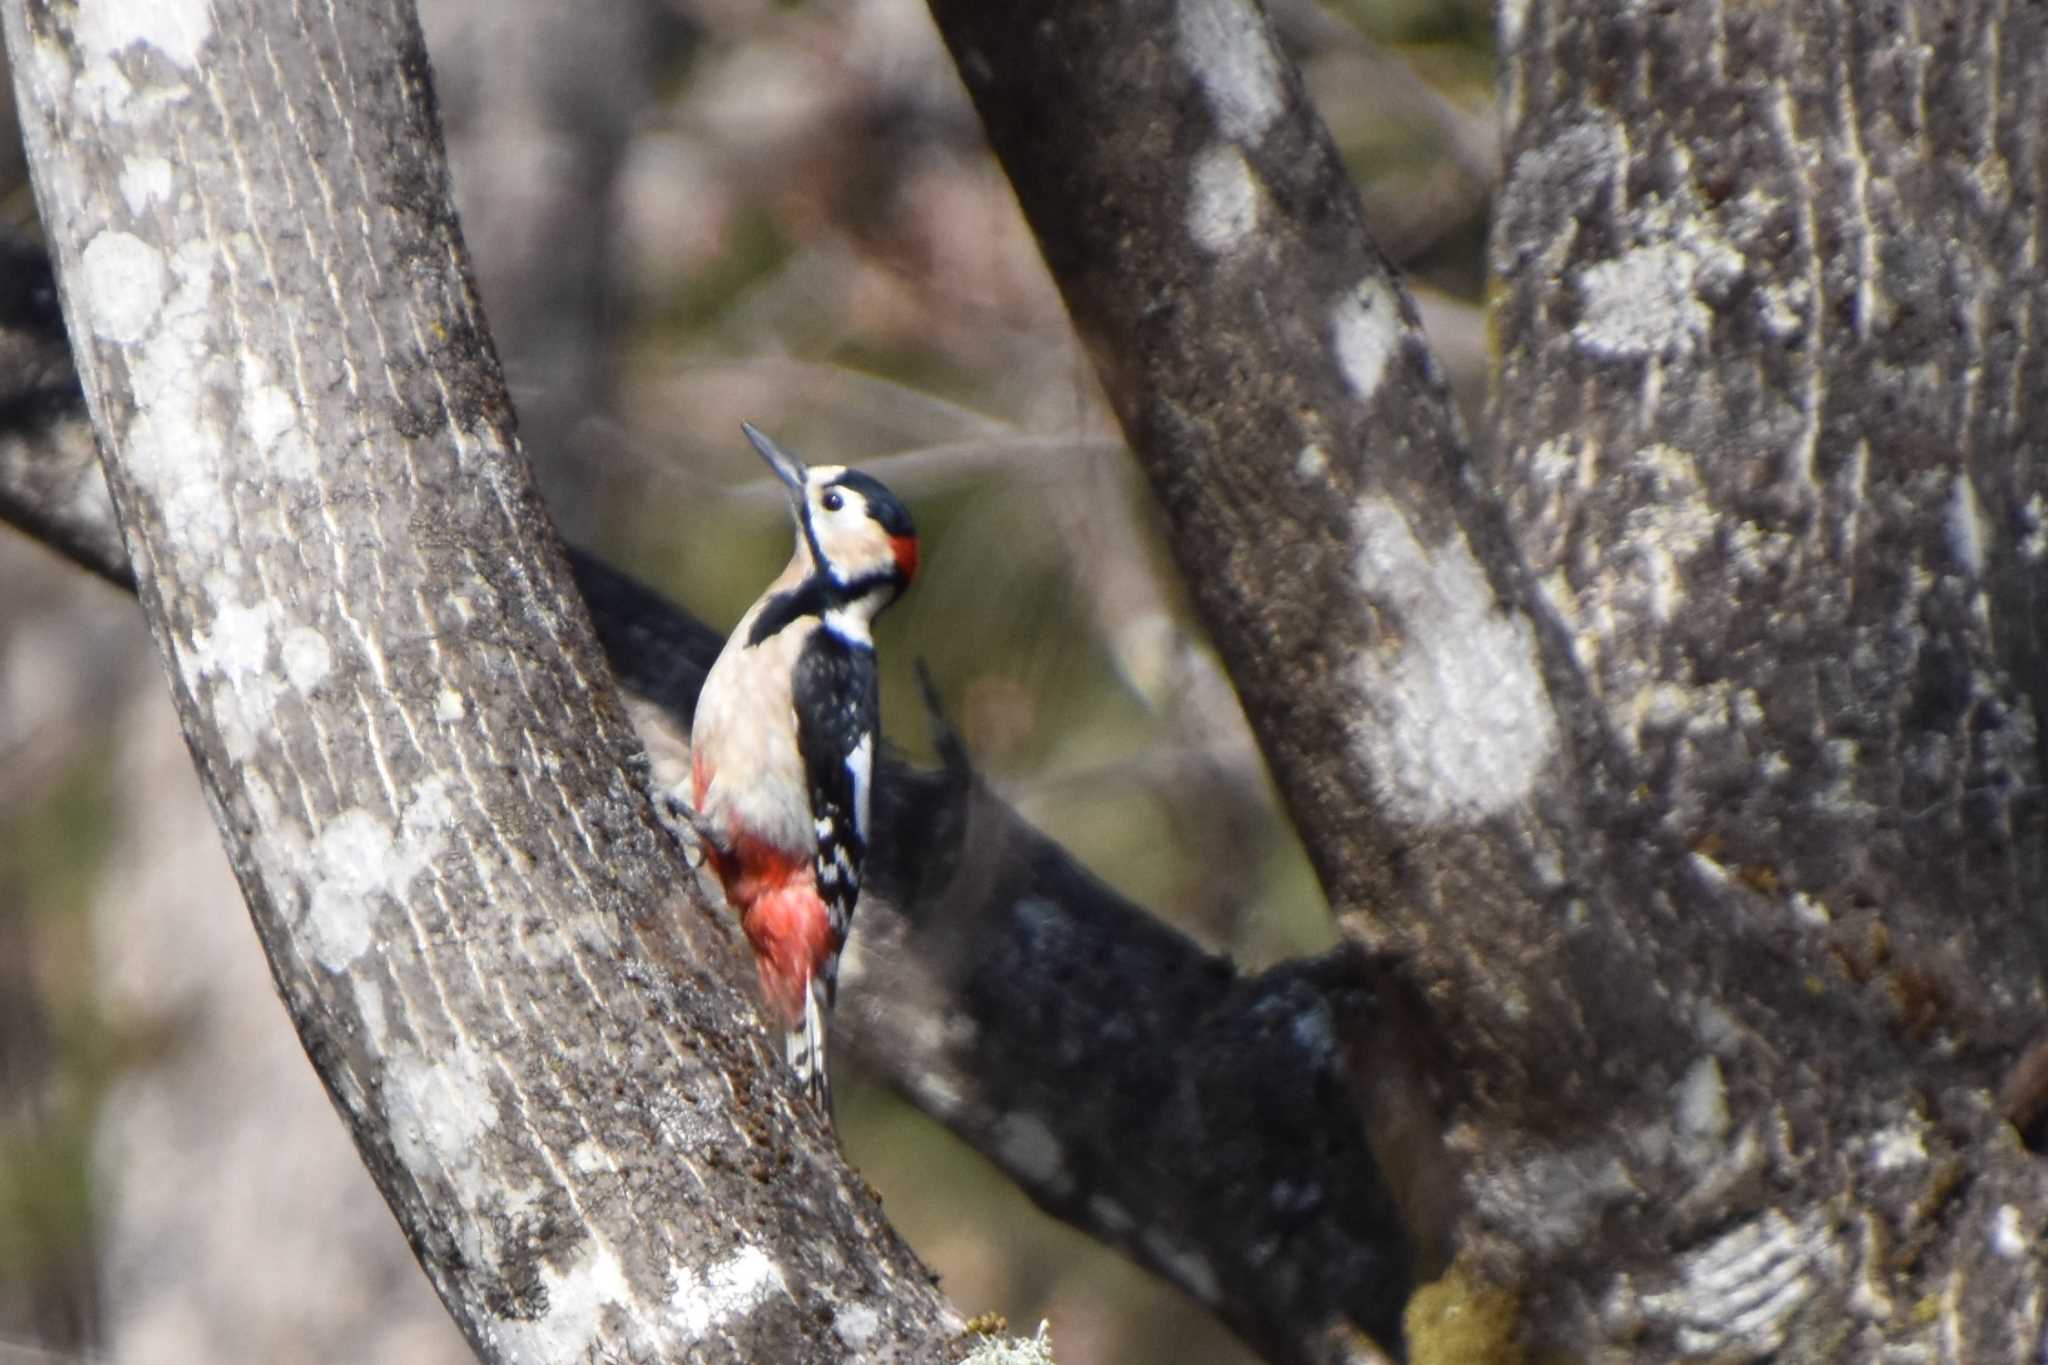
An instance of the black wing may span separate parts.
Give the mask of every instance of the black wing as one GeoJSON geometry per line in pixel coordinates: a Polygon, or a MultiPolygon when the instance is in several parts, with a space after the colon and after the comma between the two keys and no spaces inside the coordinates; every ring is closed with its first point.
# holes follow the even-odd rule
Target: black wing
{"type": "MultiPolygon", "coordinates": [[[[879,719],[879,683],[873,647],[849,640],[826,627],[814,631],[798,657],[793,692],[799,749],[805,768],[817,841],[815,871],[818,890],[829,911],[835,941],[843,944],[857,900],[866,845],[869,791],[879,719]]],[[[828,969],[827,996],[835,984],[828,969]]]]}

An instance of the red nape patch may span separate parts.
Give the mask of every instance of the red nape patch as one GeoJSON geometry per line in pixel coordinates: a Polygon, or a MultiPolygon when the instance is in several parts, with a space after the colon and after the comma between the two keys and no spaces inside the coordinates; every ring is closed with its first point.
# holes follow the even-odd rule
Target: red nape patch
{"type": "Polygon", "coordinates": [[[906,583],[914,579],[917,571],[919,560],[918,542],[914,536],[891,536],[890,541],[896,564],[906,583]]]}
{"type": "Polygon", "coordinates": [[[832,934],[829,914],[808,876],[763,894],[742,911],[742,927],[754,951],[758,975],[767,1000],[790,1029],[802,1028],[807,985],[839,946],[832,934]]]}

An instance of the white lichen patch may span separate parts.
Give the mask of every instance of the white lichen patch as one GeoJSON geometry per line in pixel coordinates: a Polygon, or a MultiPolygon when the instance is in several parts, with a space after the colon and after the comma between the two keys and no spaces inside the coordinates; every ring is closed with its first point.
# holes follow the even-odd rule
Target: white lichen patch
{"type": "Polygon", "coordinates": [[[284,684],[267,668],[277,612],[266,600],[241,605],[231,596],[232,586],[216,575],[208,579],[206,595],[218,605],[215,617],[206,627],[193,629],[191,653],[181,660],[189,684],[209,710],[228,756],[238,762],[250,757],[263,737],[273,732],[276,705],[284,684]]]}
{"type": "Polygon", "coordinates": [[[1057,1365],[1049,1332],[1049,1322],[1042,1319],[1033,1338],[1029,1339],[996,1335],[982,1337],[967,1354],[960,1358],[960,1365],[1057,1365]]]}
{"type": "Polygon", "coordinates": [[[145,4],[130,4],[115,0],[81,0],[72,33],[86,57],[102,63],[140,43],[187,70],[198,70],[202,53],[213,32],[212,6],[205,0],[151,0],[145,4]]]}
{"type": "Polygon", "coordinates": [[[1925,1164],[1930,1159],[1924,1141],[1923,1125],[1917,1120],[1900,1123],[1870,1134],[1864,1144],[1869,1169],[1873,1174],[1882,1175],[1913,1169],[1925,1164]]]}
{"type": "Polygon", "coordinates": [[[525,1365],[556,1365],[560,1362],[596,1359],[607,1315],[631,1309],[635,1301],[621,1262],[608,1247],[587,1242],[566,1272],[544,1264],[539,1271],[546,1306],[537,1318],[500,1319],[494,1325],[504,1359],[525,1365]]]}
{"type": "Polygon", "coordinates": [[[2048,503],[2041,494],[2035,493],[2029,497],[2019,512],[2019,527],[2021,534],[2018,548],[2021,555],[2030,563],[2037,563],[2048,555],[2048,503]]]}
{"type": "Polygon", "coordinates": [[[281,642],[280,653],[286,676],[293,687],[303,694],[311,691],[330,675],[332,668],[331,648],[324,635],[311,627],[295,626],[285,632],[281,642]]]}
{"type": "Polygon", "coordinates": [[[882,1325],[881,1315],[873,1308],[864,1304],[849,1304],[836,1309],[833,1316],[833,1332],[846,1347],[855,1352],[863,1352],[880,1332],[882,1325]]]}
{"type": "Polygon", "coordinates": [[[1355,571],[1360,588],[1379,610],[1373,640],[1360,650],[1350,672],[1361,699],[1351,739],[1389,816],[1412,823],[1473,822],[1504,810],[1527,797],[1556,748],[1557,736],[1529,622],[1501,607],[1462,535],[1425,549],[1398,508],[1383,498],[1366,498],[1355,513],[1354,531],[1359,548],[1355,571]]]}
{"type": "Polygon", "coordinates": [[[670,1304],[691,1340],[700,1339],[711,1331],[723,1330],[777,1296],[789,1296],[789,1288],[780,1268],[766,1252],[750,1244],[699,1275],[682,1266],[676,1269],[670,1304]]]}
{"type": "Polygon", "coordinates": [[[463,696],[452,688],[443,687],[437,694],[434,713],[437,720],[451,724],[462,719],[466,714],[467,706],[463,696]]]}
{"type": "Polygon", "coordinates": [[[386,1051],[389,1037],[388,1013],[382,987],[366,974],[351,978],[357,1011],[361,1019],[364,1038],[373,1052],[382,1053],[386,1051]]]}
{"type": "Polygon", "coordinates": [[[1281,64],[1258,8],[1239,0],[1182,0],[1176,11],[1177,52],[1196,77],[1222,136],[1234,140],[1252,143],[1278,118],[1285,106],[1281,64]]]}
{"type": "MultiPolygon", "coordinates": [[[[128,378],[134,409],[122,441],[128,471],[143,496],[157,501],[167,537],[211,554],[229,532],[229,489],[222,470],[228,445],[207,401],[224,383],[226,361],[215,356],[208,337],[215,261],[209,244],[196,241],[181,245],[168,261],[168,287],[153,314],[128,341],[128,378]]],[[[136,332],[137,320],[133,315],[115,324],[124,334],[136,332]]],[[[92,309],[98,316],[100,284],[94,284],[92,309]]],[[[114,306],[137,308],[134,299],[114,306]]]]}
{"type": "Polygon", "coordinates": [[[1707,1055],[1696,1060],[1679,1083],[1674,1094],[1676,1124],[1681,1138],[1695,1144],[1715,1144],[1726,1135],[1730,1125],[1730,1115],[1722,1070],[1715,1056],[1707,1055]]]}
{"type": "Polygon", "coordinates": [[[173,168],[167,158],[151,155],[125,157],[116,182],[130,214],[140,217],[155,204],[170,200],[173,188],[173,168]]]}
{"type": "Polygon", "coordinates": [[[1496,7],[1496,17],[1497,51],[1504,53],[1516,52],[1526,23],[1530,0],[1500,0],[1496,7]]]}
{"type": "Polygon", "coordinates": [[[1668,359],[1689,355],[1708,334],[1713,315],[1699,293],[1707,279],[1741,263],[1724,245],[1677,237],[1634,246],[1617,257],[1582,268],[1575,278],[1583,312],[1572,333],[1575,344],[1591,354],[1614,359],[1668,359]]]}
{"type": "Polygon", "coordinates": [[[299,405],[285,389],[274,381],[270,365],[256,354],[244,350],[241,357],[241,422],[253,446],[263,455],[266,468],[272,474],[282,478],[303,479],[311,476],[317,467],[312,450],[304,435],[299,405]]]}
{"type": "Polygon", "coordinates": [[[1595,444],[1573,435],[1548,438],[1529,451],[1523,460],[1526,486],[1547,500],[1555,498],[1568,491],[1581,491],[1592,488],[1596,482],[1595,444]]]}
{"type": "Polygon", "coordinates": [[[1262,192],[1241,150],[1230,142],[1212,144],[1196,157],[1192,170],[1187,223],[1189,234],[1200,248],[1220,256],[1237,250],[1250,240],[1258,225],[1261,214],[1262,192]]]}
{"type": "Polygon", "coordinates": [[[1985,563],[1985,550],[1988,539],[1984,514],[1968,473],[1957,473],[1954,478],[1945,518],[1945,529],[1951,557],[1961,572],[1973,578],[1981,576],[1985,563]]]}
{"type": "Polygon", "coordinates": [[[1626,515],[1611,558],[1616,576],[1607,596],[1627,616],[1667,622],[1684,607],[1687,565],[1691,559],[1712,546],[1718,521],[1691,452],[1654,442],[1637,452],[1624,467],[1628,477],[1644,491],[1641,500],[1626,515]]]}
{"type": "Polygon", "coordinates": [[[80,292],[86,316],[95,336],[120,345],[137,345],[149,334],[164,307],[166,290],[166,265],[162,253],[130,233],[105,229],[92,237],[81,253],[76,287],[80,292]]]}
{"type": "Polygon", "coordinates": [[[277,608],[263,600],[242,604],[223,597],[209,627],[193,630],[191,666],[196,675],[220,675],[234,682],[266,673],[277,608]]]}
{"type": "Polygon", "coordinates": [[[1404,329],[1396,296],[1386,281],[1376,276],[1367,279],[1339,299],[1331,315],[1331,342],[1337,363],[1348,384],[1362,400],[1373,398],[1403,337],[1404,329]]]}
{"type": "MultiPolygon", "coordinates": [[[[1489,1223],[1517,1227],[1525,1233],[1524,1245],[1544,1255],[1584,1243],[1595,1225],[1616,1205],[1641,1197],[1641,1191],[1608,1144],[1558,1151],[1538,1151],[1520,1159],[1488,1165],[1483,1175],[1466,1183],[1478,1216],[1489,1223]]],[[[1469,1149],[1476,1140],[1473,1129],[1459,1126],[1448,1135],[1453,1150],[1469,1149]]]]}
{"type": "Polygon", "coordinates": [[[343,813],[326,825],[313,849],[311,887],[302,928],[317,960],[331,970],[342,971],[365,952],[373,939],[374,917],[383,904],[406,895],[414,879],[443,853],[454,812],[443,781],[422,783],[395,831],[386,820],[360,807],[343,813]]]}
{"type": "Polygon", "coordinates": [[[994,1129],[994,1150],[998,1160],[1027,1185],[1061,1195],[1071,1192],[1073,1177],[1066,1163],[1064,1148],[1050,1126],[1037,1115],[1019,1111],[1005,1114],[994,1129]]]}
{"type": "Polygon", "coordinates": [[[2003,1204],[1994,1212],[1990,1228],[1989,1243],[1993,1253],[2007,1259],[2018,1259],[2025,1255],[2030,1244],[2023,1228],[2021,1210],[2013,1204],[2003,1204]]]}
{"type": "Polygon", "coordinates": [[[488,1079],[485,1060],[468,1046],[459,1044],[434,1057],[408,1047],[394,1048],[384,1068],[382,1095],[385,1117],[397,1154],[409,1170],[425,1175],[437,1172],[452,1181],[460,1193],[469,1193],[478,1163],[475,1144],[497,1123],[497,1106],[488,1079]]]}

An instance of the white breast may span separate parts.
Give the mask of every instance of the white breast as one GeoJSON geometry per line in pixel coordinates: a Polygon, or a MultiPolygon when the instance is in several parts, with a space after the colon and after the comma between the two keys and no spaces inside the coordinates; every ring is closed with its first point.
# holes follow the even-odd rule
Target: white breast
{"type": "Polygon", "coordinates": [[[807,780],[797,746],[791,683],[804,632],[786,629],[757,646],[744,645],[755,615],[751,611],[735,630],[707,677],[699,698],[692,734],[693,757],[707,764],[711,778],[699,813],[721,829],[744,832],[795,853],[814,849],[807,780]]]}

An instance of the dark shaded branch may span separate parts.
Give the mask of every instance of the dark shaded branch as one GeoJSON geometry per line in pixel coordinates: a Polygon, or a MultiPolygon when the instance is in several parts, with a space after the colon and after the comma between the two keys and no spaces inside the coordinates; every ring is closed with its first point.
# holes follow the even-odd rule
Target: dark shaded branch
{"type": "MultiPolygon", "coordinates": [[[[963,772],[926,773],[884,755],[868,881],[842,981],[840,1038],[866,1066],[997,1163],[1054,1214],[1123,1251],[1205,1302],[1271,1361],[1344,1360],[1348,1326],[1396,1348],[1410,1258],[1366,1131],[1412,1095],[1399,1071],[1413,1028],[1381,968],[1349,952],[1247,979],[1109,890],[963,772]]],[[[723,637],[595,556],[571,549],[570,561],[606,653],[660,762],[678,762],[697,688],[723,637]]],[[[0,504],[23,530],[37,525],[43,488],[89,486],[100,495],[76,534],[53,547],[117,583],[128,578],[79,404],[48,410],[64,419],[0,431],[0,504]]],[[[1407,1186],[1434,1180],[1433,1127],[1389,1153],[1407,1186]]],[[[34,328],[32,319],[0,317],[0,341],[34,328]]]]}
{"type": "Polygon", "coordinates": [[[29,240],[0,232],[0,517],[119,587],[133,592],[134,579],[112,510],[60,310],[55,277],[46,250],[29,240]]]}

